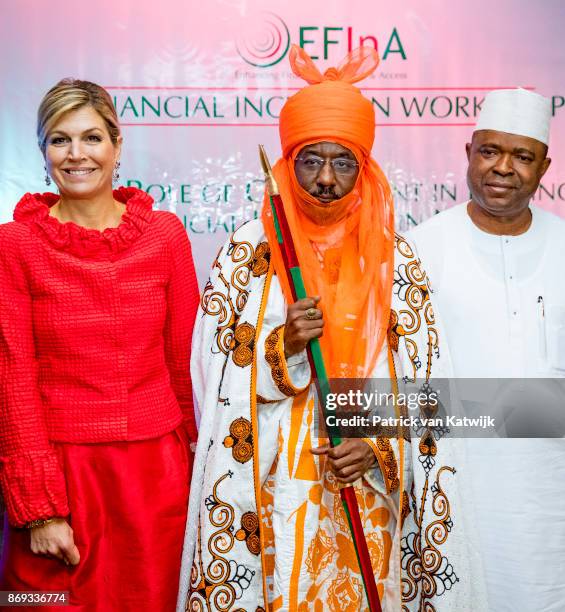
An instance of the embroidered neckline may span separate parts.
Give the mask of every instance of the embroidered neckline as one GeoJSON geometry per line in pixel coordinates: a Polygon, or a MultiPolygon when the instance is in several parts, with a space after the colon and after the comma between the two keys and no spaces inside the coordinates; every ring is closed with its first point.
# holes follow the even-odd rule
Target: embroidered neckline
{"type": "Polygon", "coordinates": [[[56,249],[70,253],[80,258],[97,259],[112,259],[132,245],[146,229],[153,217],[153,198],[143,191],[133,187],[121,187],[113,192],[115,200],[127,205],[119,226],[101,231],[80,226],[72,222],[62,223],[49,214],[49,210],[59,199],[59,195],[51,193],[36,194],[26,193],[17,205],[14,214],[14,220],[29,225],[32,231],[42,236],[56,249]]]}

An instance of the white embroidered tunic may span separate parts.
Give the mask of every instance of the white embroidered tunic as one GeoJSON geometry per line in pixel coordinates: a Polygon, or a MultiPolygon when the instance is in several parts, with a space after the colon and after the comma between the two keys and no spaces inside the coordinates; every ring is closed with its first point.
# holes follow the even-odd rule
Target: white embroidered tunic
{"type": "MultiPolygon", "coordinates": [[[[365,611],[367,604],[335,477],[308,449],[319,444],[314,421],[317,397],[302,354],[285,361],[282,337],[287,308],[271,264],[269,248],[260,221],[252,221],[239,228],[221,249],[204,291],[194,336],[191,370],[196,401],[201,417],[181,575],[178,611],[191,610],[336,610],[365,611]]],[[[480,579],[473,577],[473,551],[461,507],[458,471],[460,445],[425,432],[428,437],[411,432],[405,436],[370,440],[379,464],[355,483],[366,538],[384,611],[484,612],[480,579]]],[[[426,278],[406,241],[397,235],[391,319],[385,350],[375,372],[401,386],[407,380],[425,382],[430,376],[445,377],[451,372],[431,304],[426,278]]]]}
{"type": "MultiPolygon", "coordinates": [[[[536,420],[535,416],[550,403],[565,408],[563,386],[559,380],[540,382],[537,388],[518,384],[521,379],[542,378],[561,379],[565,374],[565,220],[532,206],[532,224],[526,233],[516,236],[491,235],[480,230],[470,220],[465,202],[436,216],[415,229],[409,235],[426,267],[438,316],[443,323],[456,377],[462,378],[517,378],[512,385],[506,383],[506,407],[523,406],[500,431],[511,434],[510,422],[525,427],[538,438],[500,439],[493,431],[494,439],[474,438],[468,440],[468,462],[466,470],[474,500],[480,546],[485,568],[490,610],[497,612],[524,610],[562,610],[565,599],[565,490],[562,485],[565,474],[565,446],[562,416],[545,413],[536,420]]],[[[473,387],[467,383],[458,385],[470,411],[481,405],[475,404],[473,387]]],[[[491,380],[493,392],[502,386],[491,380]]]]}

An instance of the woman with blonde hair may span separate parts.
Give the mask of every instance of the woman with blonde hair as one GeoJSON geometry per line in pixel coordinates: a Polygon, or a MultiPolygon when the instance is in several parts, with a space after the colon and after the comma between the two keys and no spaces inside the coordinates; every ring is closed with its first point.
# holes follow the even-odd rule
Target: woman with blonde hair
{"type": "Polygon", "coordinates": [[[25,194],[15,208],[14,221],[0,226],[0,479],[9,524],[6,528],[0,586],[2,590],[67,591],[70,608],[92,611],[163,611],[174,610],[192,462],[189,447],[196,439],[189,366],[191,335],[199,297],[189,241],[183,225],[173,213],[152,210],[153,199],[144,192],[130,187],[112,188],[118,177],[122,140],[116,112],[109,94],[97,84],[66,78],[44,96],[38,111],[38,140],[45,160],[46,184],[55,183],[60,193],[25,194]]]}

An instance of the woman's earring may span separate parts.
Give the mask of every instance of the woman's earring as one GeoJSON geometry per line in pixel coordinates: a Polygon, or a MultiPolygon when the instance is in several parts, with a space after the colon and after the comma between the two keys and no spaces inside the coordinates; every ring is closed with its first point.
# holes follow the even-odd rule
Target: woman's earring
{"type": "Polygon", "coordinates": [[[45,184],[48,186],[50,186],[52,182],[47,170],[46,166],[44,166],[45,174],[45,184]]]}
{"type": "Polygon", "coordinates": [[[119,179],[120,175],[119,176],[120,161],[118,160],[115,165],[113,170],[112,177],[112,182],[114,186],[116,185],[119,179]]]}

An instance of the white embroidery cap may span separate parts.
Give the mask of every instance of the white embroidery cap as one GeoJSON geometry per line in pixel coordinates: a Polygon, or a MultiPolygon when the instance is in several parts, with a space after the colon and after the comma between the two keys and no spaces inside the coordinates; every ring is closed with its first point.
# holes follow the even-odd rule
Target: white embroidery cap
{"type": "Polygon", "coordinates": [[[495,90],[488,93],[485,97],[475,130],[494,130],[533,138],[547,145],[549,140],[549,130],[551,115],[551,103],[549,99],[539,94],[520,88],[495,90]]]}

